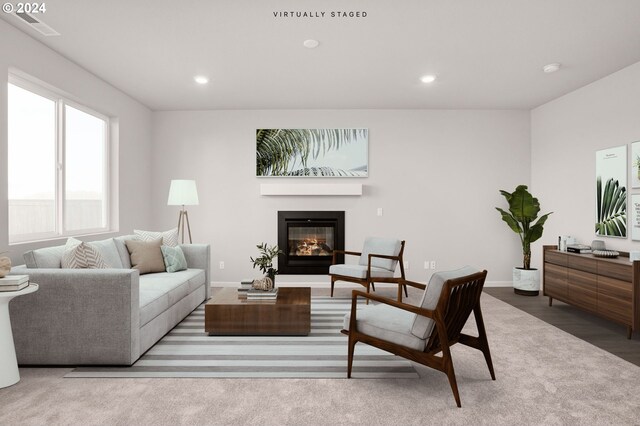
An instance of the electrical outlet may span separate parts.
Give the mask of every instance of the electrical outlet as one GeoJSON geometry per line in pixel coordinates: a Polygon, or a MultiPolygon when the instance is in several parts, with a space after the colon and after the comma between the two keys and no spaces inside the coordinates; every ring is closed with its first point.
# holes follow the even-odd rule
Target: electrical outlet
{"type": "Polygon", "coordinates": [[[410,262],[407,260],[406,260],[402,263],[404,263],[404,268],[405,270],[409,270],[410,268],[410,262]]]}
{"type": "Polygon", "coordinates": [[[381,207],[377,208],[377,216],[383,216],[383,209],[384,208],[381,207]]]}
{"type": "Polygon", "coordinates": [[[436,267],[436,261],[431,261],[430,264],[431,269],[434,269],[435,271],[436,267]]]}
{"type": "Polygon", "coordinates": [[[424,263],[424,269],[427,270],[429,269],[429,261],[425,260],[424,263]]]}
{"type": "Polygon", "coordinates": [[[225,269],[225,263],[224,261],[220,261],[219,264],[219,269],[225,269]]]}

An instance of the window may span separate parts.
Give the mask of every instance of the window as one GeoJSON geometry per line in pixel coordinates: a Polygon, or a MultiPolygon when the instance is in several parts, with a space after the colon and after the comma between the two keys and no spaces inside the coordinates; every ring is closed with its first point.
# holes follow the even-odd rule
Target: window
{"type": "Polygon", "coordinates": [[[8,168],[9,242],[14,243],[105,231],[109,229],[109,197],[108,136],[109,122],[107,118],[52,92],[28,82],[12,77],[8,86],[8,168]]]}

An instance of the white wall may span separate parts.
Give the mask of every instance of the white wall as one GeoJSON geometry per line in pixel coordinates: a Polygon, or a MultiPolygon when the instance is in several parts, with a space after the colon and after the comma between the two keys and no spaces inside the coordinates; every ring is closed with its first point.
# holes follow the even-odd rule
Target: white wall
{"type": "MultiPolygon", "coordinates": [[[[0,19],[0,252],[10,250],[10,256],[14,264],[22,263],[22,253],[30,248],[61,244],[65,239],[31,244],[23,244],[8,246],[7,201],[7,82],[9,69],[13,68],[45,82],[67,93],[76,100],[102,113],[118,120],[119,126],[119,140],[115,154],[119,164],[119,205],[120,219],[119,226],[121,233],[129,232],[135,227],[143,228],[150,223],[151,208],[150,204],[151,172],[150,163],[151,141],[151,111],[141,104],[85,70],[4,21],[0,19]]],[[[86,240],[105,237],[93,236],[86,240]]],[[[25,169],[25,176],[30,172],[25,169]]]]}
{"type": "MultiPolygon", "coordinates": [[[[640,62],[622,70],[535,109],[531,112],[532,144],[532,186],[535,194],[539,196],[544,211],[555,211],[547,223],[542,241],[546,244],[556,244],[558,235],[574,235],[580,242],[589,244],[593,239],[603,239],[608,248],[626,251],[640,250],[640,242],[633,242],[629,239],[595,236],[595,152],[601,149],[628,144],[628,154],[630,159],[630,143],[640,139],[640,62]]],[[[640,189],[628,188],[630,194],[640,193],[640,189]]],[[[541,252],[540,244],[535,251],[541,252]]],[[[629,183],[631,168],[629,164],[629,183]]]]}
{"type": "MultiPolygon", "coordinates": [[[[519,241],[501,220],[494,207],[505,203],[497,190],[530,183],[530,118],[527,111],[404,110],[265,110],[257,111],[157,112],[153,114],[153,224],[156,229],[167,229],[176,225],[178,208],[165,206],[170,180],[180,178],[196,178],[201,205],[188,208],[195,241],[212,244],[213,282],[236,282],[242,278],[258,276],[260,272],[251,268],[248,257],[256,254],[255,245],[263,241],[276,244],[277,210],[346,210],[346,249],[360,249],[365,236],[392,236],[407,240],[405,258],[410,261],[409,278],[425,282],[431,272],[423,269],[423,260],[436,260],[438,271],[470,264],[489,270],[488,282],[511,281],[512,266],[521,264],[519,241]],[[361,127],[369,129],[369,179],[332,179],[327,182],[359,182],[366,186],[362,197],[260,197],[259,183],[294,182],[321,182],[309,179],[255,178],[255,129],[278,128],[346,128],[361,127]],[[377,217],[377,207],[384,208],[384,216],[377,217]],[[219,261],[225,261],[225,270],[218,270],[219,261]]],[[[317,282],[327,280],[326,276],[282,276],[277,279],[282,281],[317,282]]]]}

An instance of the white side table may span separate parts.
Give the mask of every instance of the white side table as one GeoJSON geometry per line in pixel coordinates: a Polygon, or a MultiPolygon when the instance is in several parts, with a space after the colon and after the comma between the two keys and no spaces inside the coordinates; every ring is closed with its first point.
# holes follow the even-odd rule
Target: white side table
{"type": "Polygon", "coordinates": [[[30,285],[23,289],[18,291],[0,292],[0,388],[8,387],[18,382],[20,379],[11,326],[8,306],[10,301],[15,297],[32,293],[38,290],[38,284],[30,283],[30,285]]]}

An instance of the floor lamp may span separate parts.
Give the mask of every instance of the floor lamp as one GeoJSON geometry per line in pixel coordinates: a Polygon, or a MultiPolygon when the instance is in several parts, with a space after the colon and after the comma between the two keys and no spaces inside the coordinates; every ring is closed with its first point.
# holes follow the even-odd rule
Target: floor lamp
{"type": "Polygon", "coordinates": [[[182,235],[181,242],[183,245],[185,241],[185,222],[189,237],[189,243],[192,244],[192,239],[188,215],[185,206],[190,205],[198,205],[199,203],[195,180],[172,180],[170,187],[167,205],[176,205],[181,206],[181,210],[179,214],[178,227],[178,233],[182,235]]]}

